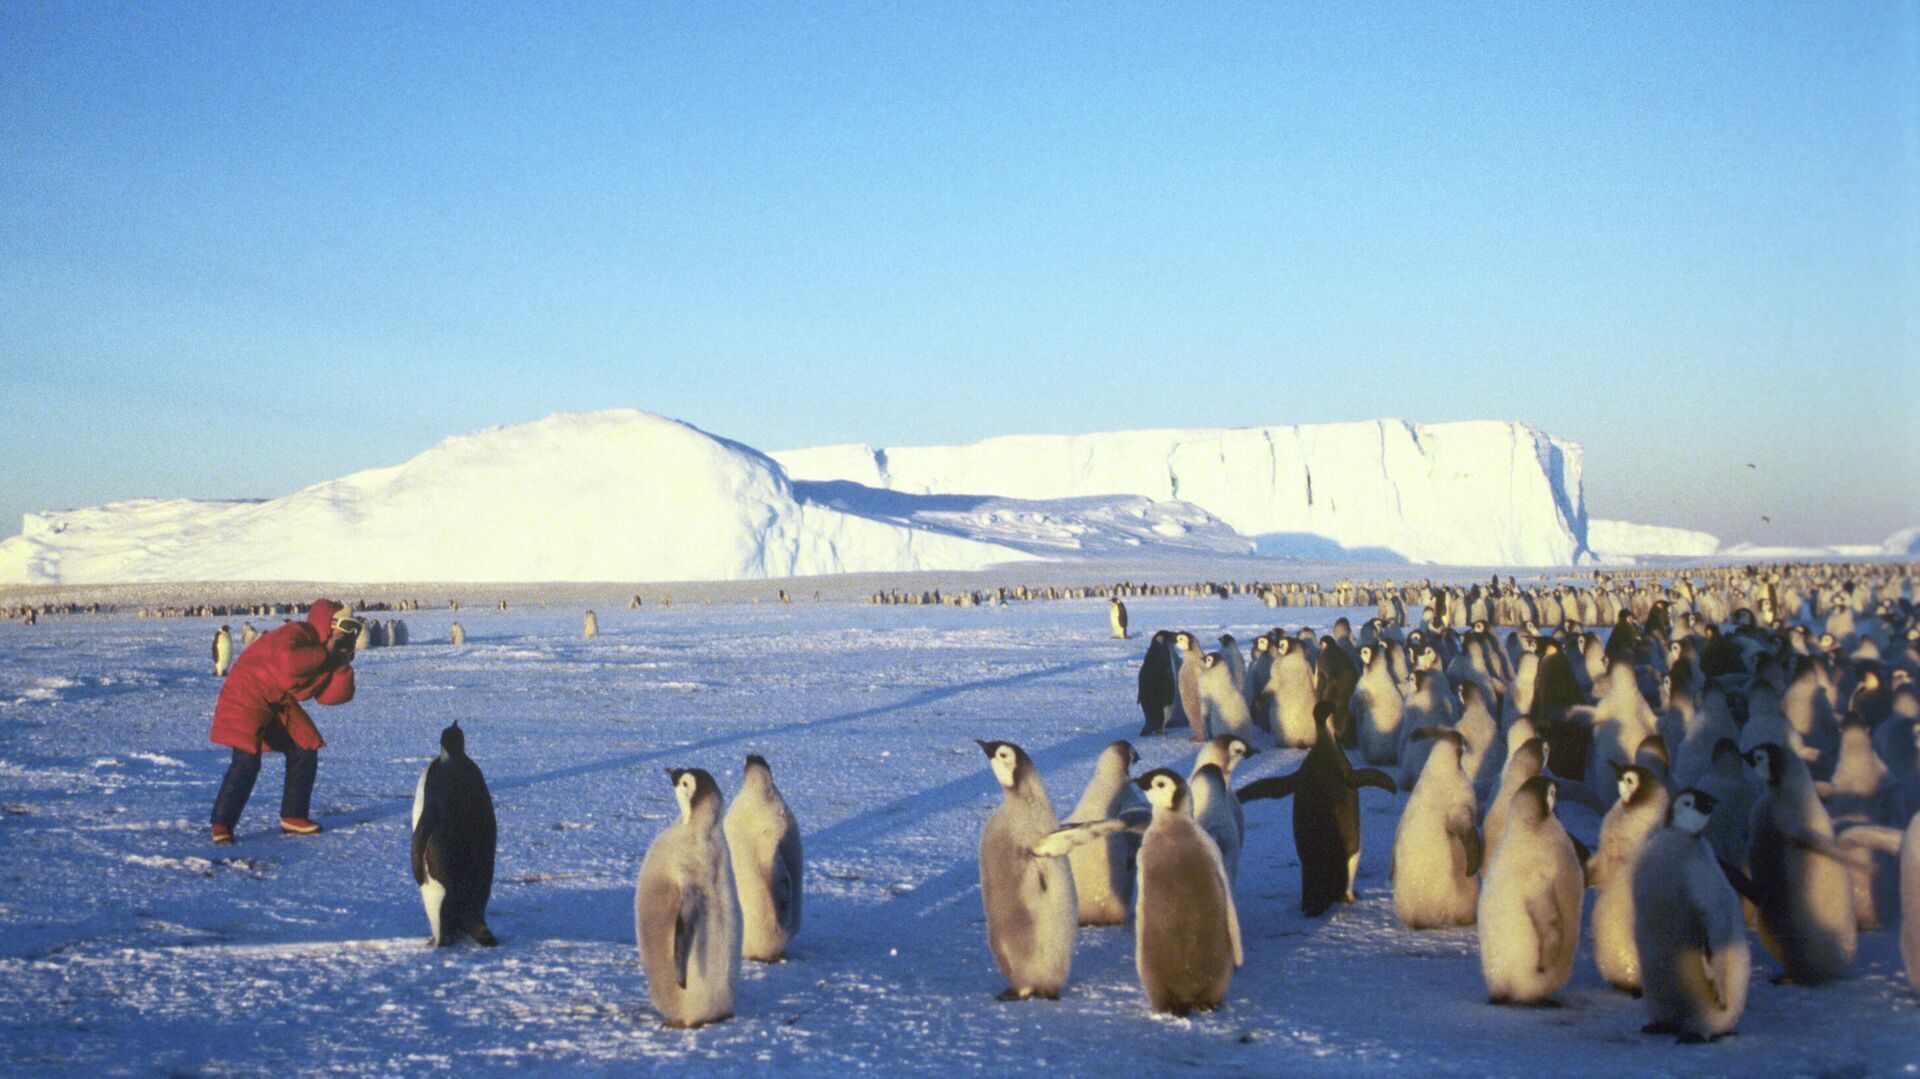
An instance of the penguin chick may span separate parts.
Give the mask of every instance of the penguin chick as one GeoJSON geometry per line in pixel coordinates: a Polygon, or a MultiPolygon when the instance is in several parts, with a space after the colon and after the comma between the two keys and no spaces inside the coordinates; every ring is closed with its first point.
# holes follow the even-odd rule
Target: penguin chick
{"type": "MultiPolygon", "coordinates": [[[[1079,925],[1118,925],[1127,922],[1134,883],[1134,858],[1139,842],[1138,836],[1122,832],[1075,848],[1067,854],[1078,901],[1079,925]]],[[[1131,781],[1130,770],[1140,759],[1132,744],[1121,739],[1108,745],[1097,760],[1093,777],[1069,818],[1069,822],[1089,822],[1119,817],[1126,809],[1145,806],[1138,790],[1131,781]]]]}
{"type": "Polygon", "coordinates": [[[1412,930],[1474,924],[1478,899],[1482,843],[1476,824],[1477,808],[1474,791],[1460,765],[1464,740],[1459,731],[1434,725],[1415,733],[1417,738],[1435,740],[1419,781],[1401,814],[1395,837],[1392,874],[1394,910],[1401,923],[1412,930]]]}
{"type": "Polygon", "coordinates": [[[1632,882],[1634,943],[1640,962],[1643,997],[1651,1019],[1642,1032],[1674,1034],[1683,1042],[1711,1040],[1734,1032],[1747,1000],[1751,961],[1741,903],[1704,834],[1716,805],[1710,794],[1689,788],[1673,798],[1664,826],[1646,840],[1632,882]]]}
{"type": "Polygon", "coordinates": [[[1079,908],[1070,868],[1064,856],[1038,853],[1036,848],[1058,829],[1058,821],[1033,762],[1022,748],[1010,742],[976,740],[990,761],[991,768],[1003,791],[1003,801],[985,825],[979,844],[979,866],[990,948],[1009,986],[997,998],[1006,1001],[1030,998],[1057,999],[1069,977],[1079,908]]]}
{"type": "Polygon", "coordinates": [[[1602,820],[1598,847],[1587,866],[1587,882],[1597,889],[1592,916],[1594,962],[1602,978],[1615,988],[1636,995],[1641,993],[1641,966],[1634,940],[1633,883],[1636,863],[1646,841],[1667,820],[1668,792],[1658,777],[1642,766],[1613,764],[1618,798],[1602,820]]]}
{"type": "MultiPolygon", "coordinates": [[[[1159,768],[1137,780],[1152,806],[1152,819],[1143,836],[1138,861],[1136,932],[1136,966],[1150,1005],[1157,1011],[1182,1016],[1193,1010],[1211,1011],[1219,1006],[1228,991],[1234,969],[1243,963],[1240,927],[1229,881],[1216,846],[1192,815],[1188,805],[1189,789],[1176,772],[1159,768]]],[[[1217,766],[1206,764],[1200,770],[1217,775],[1217,766]]]]}
{"type": "Polygon", "coordinates": [[[652,840],[641,867],[635,898],[636,934],[651,1001],[669,1027],[690,1028],[731,1018],[742,959],[741,938],[742,915],[723,826],[724,799],[712,776],[704,770],[669,768],[681,817],[652,840]]]}
{"type": "Polygon", "coordinates": [[[1553,813],[1555,798],[1553,780],[1536,775],[1515,792],[1503,835],[1481,891],[1477,915],[1482,972],[1491,1003],[1542,1004],[1567,983],[1571,974],[1584,900],[1583,871],[1573,843],[1553,813]]]}
{"type": "Polygon", "coordinates": [[[742,958],[762,962],[778,962],[801,925],[804,872],[802,842],[799,827],[773,780],[770,767],[763,757],[751,754],[746,757],[741,786],[725,817],[723,829],[726,838],[742,913],[742,958]]]}

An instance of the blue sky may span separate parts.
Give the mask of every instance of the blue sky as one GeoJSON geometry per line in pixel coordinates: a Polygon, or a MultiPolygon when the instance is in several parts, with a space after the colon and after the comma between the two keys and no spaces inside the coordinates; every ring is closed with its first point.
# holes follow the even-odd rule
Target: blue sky
{"type": "Polygon", "coordinates": [[[1920,4],[1388,5],[332,5],[10,4],[0,7],[0,420],[10,449],[0,477],[0,535],[16,533],[21,512],[142,496],[260,497],[411,456],[447,435],[570,409],[640,406],[768,450],[837,442],[948,444],[1001,434],[1360,420],[1518,418],[1585,445],[1590,512],[1768,542],[1874,541],[1920,516],[1920,4]]]}

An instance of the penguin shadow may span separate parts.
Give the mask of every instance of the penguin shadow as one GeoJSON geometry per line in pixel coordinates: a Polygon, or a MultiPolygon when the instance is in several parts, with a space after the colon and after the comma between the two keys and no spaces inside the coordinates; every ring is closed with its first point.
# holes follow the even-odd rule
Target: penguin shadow
{"type": "MultiPolygon", "coordinates": [[[[689,760],[706,753],[728,747],[761,745],[784,736],[800,734],[923,707],[973,692],[1001,689],[1105,666],[1106,660],[1084,660],[1006,676],[925,689],[899,701],[825,717],[764,728],[725,733],[699,740],[610,757],[584,764],[509,778],[489,777],[488,786],[498,801],[500,793],[647,765],[689,760]]],[[[353,817],[356,824],[411,814],[411,800],[360,812],[353,817]]],[[[952,788],[959,789],[968,781],[958,781],[901,801],[912,802],[952,788]]],[[[1119,734],[1087,735],[1102,747],[1119,734]]],[[[832,828],[808,836],[809,843],[832,828]]],[[[983,765],[980,775],[989,775],[983,765]]]]}

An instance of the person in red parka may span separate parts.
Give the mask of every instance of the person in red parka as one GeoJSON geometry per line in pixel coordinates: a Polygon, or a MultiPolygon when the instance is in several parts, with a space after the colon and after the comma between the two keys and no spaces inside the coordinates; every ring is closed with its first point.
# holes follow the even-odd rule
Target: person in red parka
{"type": "Polygon", "coordinates": [[[222,686],[213,713],[210,741],[232,748],[232,759],[217,796],[212,815],[212,833],[215,844],[232,843],[234,829],[255,785],[264,749],[286,756],[286,775],[281,807],[281,832],[307,836],[323,829],[308,818],[310,797],[317,773],[318,750],[326,744],[299,702],[308,699],[327,706],[345,703],[354,696],[355,682],[351,664],[359,624],[344,605],[323,597],[313,602],[304,622],[289,622],[257,639],[238,656],[222,686]]]}

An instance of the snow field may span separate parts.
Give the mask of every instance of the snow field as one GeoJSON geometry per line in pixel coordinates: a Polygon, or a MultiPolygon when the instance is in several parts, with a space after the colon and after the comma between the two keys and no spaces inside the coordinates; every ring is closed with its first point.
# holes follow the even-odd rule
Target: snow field
{"type": "MultiPolygon", "coordinates": [[[[965,609],[816,605],[598,609],[602,636],[581,640],[579,608],[408,612],[414,645],[362,654],[357,700],[313,715],[326,737],[313,811],[330,832],[299,839],[273,833],[282,769],[268,760],[232,848],[212,847],[204,825],[228,752],[204,740],[216,687],[205,652],[218,619],[56,618],[0,631],[0,1068],[32,1074],[331,1070],[373,1075],[568,1067],[600,1073],[685,1063],[722,1072],[1051,1068],[1070,1074],[1131,1069],[1512,1074],[1548,1065],[1573,1074],[1900,1074],[1920,1071],[1920,1002],[1906,985],[1891,932],[1864,933],[1852,979],[1816,990],[1767,984],[1776,969],[1755,942],[1756,978],[1739,1037],[1701,1048],[1639,1035],[1645,1008],[1599,982],[1585,941],[1558,1010],[1487,1006],[1471,929],[1410,933],[1393,920],[1387,870],[1402,797],[1364,790],[1360,903],[1315,920],[1300,916],[1288,803],[1251,804],[1238,895],[1247,957],[1220,1012],[1183,1021],[1150,1014],[1137,983],[1130,928],[1082,929],[1064,1000],[1006,1004],[986,941],[974,855],[980,829],[1001,795],[972,737],[1013,739],[1035,758],[1057,811],[1070,810],[1104,745],[1139,729],[1134,677],[1150,631],[1164,626],[1247,640],[1271,624],[1325,626],[1356,609],[1266,610],[1254,600],[1129,599],[1136,639],[1109,641],[1104,600],[965,609]],[[808,906],[788,963],[745,966],[736,1019],[694,1032],[666,1031],[648,1008],[632,930],[633,882],[648,842],[675,814],[666,766],[704,766],[731,796],[746,752],[764,754],[806,837],[808,906]],[[492,789],[502,830],[490,922],[503,945],[433,950],[407,861],[409,799],[443,725],[458,717],[492,789]],[[469,630],[467,646],[440,644],[456,618],[469,630]]],[[[1146,768],[1188,765],[1184,733],[1136,741],[1146,768]]],[[[1245,763],[1235,783],[1293,770],[1301,753],[1266,751],[1245,763]]],[[[1591,843],[1599,819],[1574,807],[1562,819],[1591,843]]]]}

